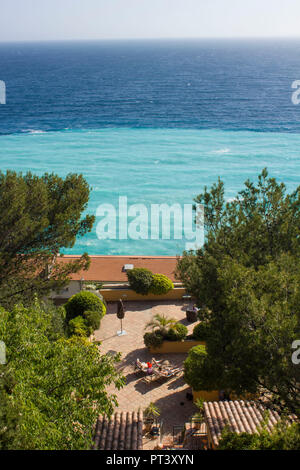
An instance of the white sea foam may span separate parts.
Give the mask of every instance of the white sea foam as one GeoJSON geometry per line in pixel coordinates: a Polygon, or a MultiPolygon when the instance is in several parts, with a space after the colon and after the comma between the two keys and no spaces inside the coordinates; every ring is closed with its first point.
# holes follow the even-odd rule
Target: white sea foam
{"type": "Polygon", "coordinates": [[[43,134],[46,132],[42,130],[28,129],[29,130],[25,130],[21,132],[26,132],[30,134],[43,134]]]}
{"type": "Polygon", "coordinates": [[[226,154],[230,152],[232,150],[229,148],[224,148],[220,149],[212,152],[215,154],[226,154]]]}

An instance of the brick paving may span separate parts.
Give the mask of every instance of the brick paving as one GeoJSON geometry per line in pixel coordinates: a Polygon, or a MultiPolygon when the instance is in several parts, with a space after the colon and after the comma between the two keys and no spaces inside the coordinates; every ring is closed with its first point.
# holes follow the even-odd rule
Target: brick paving
{"type": "MultiPolygon", "coordinates": [[[[95,332],[96,339],[102,342],[100,348],[103,353],[113,354],[117,352],[122,352],[122,361],[120,365],[123,374],[126,378],[126,385],[119,391],[112,387],[108,391],[117,395],[119,405],[116,411],[133,411],[144,410],[153,401],[161,410],[160,418],[163,423],[163,433],[166,440],[173,432],[173,425],[184,425],[196,410],[192,402],[186,399],[186,393],[191,391],[190,387],[185,383],[182,376],[163,382],[144,383],[141,379],[143,375],[137,376],[133,371],[132,365],[138,357],[141,361],[151,361],[152,356],[144,346],[143,339],[146,324],[151,320],[152,316],[158,313],[173,317],[187,326],[190,334],[195,326],[186,322],[185,312],[187,305],[182,301],[172,301],[147,301],[139,302],[129,301],[124,303],[126,311],[123,327],[127,334],[123,336],[117,336],[117,332],[120,328],[120,321],[116,315],[117,307],[116,303],[109,303],[107,313],[101,323],[101,328],[95,332]]],[[[154,358],[166,360],[178,367],[182,367],[187,354],[172,354],[156,354],[154,358]]],[[[144,449],[151,449],[155,445],[154,441],[144,439],[144,449]]]]}

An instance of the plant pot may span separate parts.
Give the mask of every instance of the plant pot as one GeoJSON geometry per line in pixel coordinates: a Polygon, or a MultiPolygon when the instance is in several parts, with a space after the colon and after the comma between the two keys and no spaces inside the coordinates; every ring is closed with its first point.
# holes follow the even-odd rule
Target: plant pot
{"type": "Polygon", "coordinates": [[[151,430],[154,423],[154,420],[150,418],[146,418],[144,421],[144,428],[146,433],[149,433],[151,430]]]}
{"type": "Polygon", "coordinates": [[[188,322],[196,322],[198,319],[198,312],[197,312],[193,310],[188,310],[190,309],[186,310],[186,317],[188,322]]]}

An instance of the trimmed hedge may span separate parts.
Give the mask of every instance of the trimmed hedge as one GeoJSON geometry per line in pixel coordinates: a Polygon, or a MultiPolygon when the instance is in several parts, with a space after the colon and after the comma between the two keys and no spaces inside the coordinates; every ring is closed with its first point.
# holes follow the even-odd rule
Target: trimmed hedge
{"type": "Polygon", "coordinates": [[[153,274],[152,281],[151,285],[150,286],[149,293],[151,293],[155,295],[162,295],[167,293],[174,288],[174,286],[171,280],[166,276],[162,274],[153,274]]]}
{"type": "Polygon", "coordinates": [[[162,345],[164,340],[171,341],[180,341],[184,340],[187,336],[188,330],[186,326],[180,323],[176,323],[173,327],[169,329],[167,333],[165,333],[161,330],[157,330],[153,332],[149,332],[145,333],[144,338],[144,343],[146,347],[152,347],[157,348],[162,345]]]}
{"type": "Polygon", "coordinates": [[[184,363],[184,378],[188,385],[189,385],[195,390],[205,390],[206,385],[205,382],[205,378],[202,377],[200,371],[207,357],[207,352],[205,346],[200,345],[194,347],[189,351],[188,356],[184,363]]]}
{"type": "Polygon", "coordinates": [[[100,327],[100,325],[102,316],[101,312],[88,310],[84,312],[83,316],[85,323],[87,326],[91,331],[92,332],[99,329],[100,327]]]}
{"type": "Polygon", "coordinates": [[[127,271],[127,276],[131,289],[137,293],[143,295],[147,295],[149,292],[153,279],[153,275],[151,271],[147,269],[143,268],[134,268],[134,269],[127,271]]]}
{"type": "Polygon", "coordinates": [[[166,336],[166,340],[171,341],[180,341],[184,340],[187,336],[188,332],[188,330],[186,326],[180,323],[177,323],[174,327],[169,329],[167,334],[166,336]]]}
{"type": "Polygon", "coordinates": [[[163,343],[164,337],[160,331],[155,331],[157,332],[148,332],[144,334],[144,342],[145,346],[150,348],[151,347],[157,348],[158,347],[163,343]]]}
{"type": "Polygon", "coordinates": [[[105,315],[106,311],[106,307],[102,301],[98,296],[93,293],[86,291],[81,291],[70,298],[65,305],[66,314],[66,318],[67,324],[71,320],[79,316],[83,316],[84,312],[88,311],[99,312],[101,319],[105,315]]]}
{"type": "Polygon", "coordinates": [[[209,328],[209,326],[207,322],[201,322],[196,325],[193,330],[193,335],[194,339],[201,341],[203,341],[207,339],[209,328]]]}

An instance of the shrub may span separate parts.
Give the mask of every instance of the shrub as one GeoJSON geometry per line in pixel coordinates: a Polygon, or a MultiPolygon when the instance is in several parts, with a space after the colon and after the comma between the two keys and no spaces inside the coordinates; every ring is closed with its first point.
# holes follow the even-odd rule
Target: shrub
{"type": "Polygon", "coordinates": [[[146,347],[152,347],[157,348],[162,344],[164,337],[161,332],[157,331],[158,332],[148,332],[144,334],[144,343],[146,347]]]}
{"type": "Polygon", "coordinates": [[[98,296],[91,292],[85,291],[81,291],[71,297],[65,305],[66,313],[66,319],[67,323],[74,318],[78,316],[83,316],[85,311],[96,311],[100,313],[102,319],[106,312],[106,308],[102,300],[98,296]]]}
{"type": "Polygon", "coordinates": [[[194,339],[201,341],[204,341],[208,336],[209,328],[209,324],[206,322],[201,322],[196,325],[193,330],[193,335],[194,339]]]}
{"type": "Polygon", "coordinates": [[[147,323],[146,328],[151,328],[153,332],[154,331],[158,331],[164,336],[166,336],[168,329],[173,328],[176,323],[176,319],[174,318],[168,317],[165,315],[155,314],[157,315],[154,315],[150,322],[147,323]]]}
{"type": "Polygon", "coordinates": [[[206,346],[200,345],[194,347],[189,350],[188,356],[184,363],[184,377],[186,382],[195,390],[201,390],[205,389],[205,385],[203,380],[199,371],[202,367],[207,357],[206,346]]]}
{"type": "Polygon", "coordinates": [[[173,327],[169,329],[167,335],[166,334],[166,339],[170,341],[180,341],[185,339],[188,333],[188,330],[186,326],[180,323],[176,323],[173,327]]]}
{"type": "Polygon", "coordinates": [[[102,315],[99,311],[94,311],[88,310],[84,312],[83,317],[85,321],[86,326],[91,330],[91,334],[94,331],[99,329],[101,327],[100,326],[102,315]]]}
{"type": "Polygon", "coordinates": [[[150,419],[158,418],[160,416],[161,412],[159,408],[152,402],[150,402],[150,403],[143,413],[144,417],[150,419]]]}
{"type": "Polygon", "coordinates": [[[149,292],[156,295],[162,295],[167,293],[174,288],[174,286],[171,280],[166,276],[162,274],[153,274],[152,278],[152,282],[150,287],[149,292]]]}
{"type": "Polygon", "coordinates": [[[127,271],[127,276],[131,289],[135,291],[137,293],[143,295],[147,295],[149,292],[151,284],[152,284],[153,276],[152,272],[150,270],[143,268],[134,268],[134,269],[127,271]]]}
{"type": "Polygon", "coordinates": [[[76,336],[86,337],[90,335],[90,329],[88,328],[84,319],[82,316],[78,316],[70,320],[70,321],[68,325],[69,335],[71,336],[75,335],[76,336]]]}

